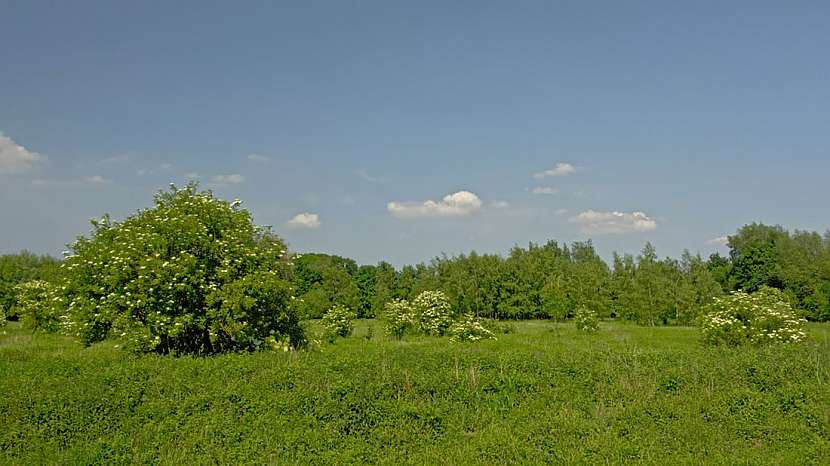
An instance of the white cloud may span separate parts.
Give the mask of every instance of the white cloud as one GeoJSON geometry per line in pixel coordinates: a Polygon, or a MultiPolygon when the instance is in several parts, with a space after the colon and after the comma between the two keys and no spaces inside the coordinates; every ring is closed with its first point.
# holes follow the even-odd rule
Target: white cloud
{"type": "Polygon", "coordinates": [[[714,245],[725,246],[727,245],[729,240],[728,236],[721,236],[709,240],[705,243],[708,245],[714,245]]]}
{"type": "Polygon", "coordinates": [[[540,172],[534,174],[533,177],[539,179],[544,178],[550,176],[566,176],[572,174],[576,172],[576,167],[569,163],[561,162],[556,164],[553,168],[540,172]]]}
{"type": "Polygon", "coordinates": [[[505,209],[510,207],[510,204],[506,201],[502,200],[498,200],[490,203],[490,206],[494,208],[501,209],[505,209]]]}
{"type": "Polygon", "coordinates": [[[217,175],[212,178],[212,183],[219,185],[237,184],[245,182],[245,177],[240,174],[228,174],[226,175],[217,175]]]}
{"type": "Polygon", "coordinates": [[[270,157],[264,155],[258,154],[249,154],[247,157],[248,160],[259,163],[266,163],[270,161],[270,157]]]}
{"type": "Polygon", "coordinates": [[[400,218],[437,217],[465,216],[477,211],[481,208],[482,202],[477,195],[468,191],[461,191],[447,195],[439,202],[431,200],[420,202],[400,202],[392,201],[387,204],[387,210],[394,216],[400,218]]]}
{"type": "Polygon", "coordinates": [[[44,159],[43,155],[30,151],[24,147],[17,144],[10,138],[0,132],[0,175],[5,174],[18,174],[27,172],[33,168],[36,164],[44,159]]]}
{"type": "Polygon", "coordinates": [[[296,215],[286,223],[291,227],[300,228],[317,229],[321,224],[318,214],[305,212],[296,215]]]}
{"type": "Polygon", "coordinates": [[[100,175],[94,175],[92,176],[87,176],[82,178],[83,183],[94,184],[108,184],[112,181],[105,178],[100,175]]]}
{"type": "Polygon", "coordinates": [[[114,165],[123,164],[129,161],[129,155],[119,155],[116,156],[105,158],[99,161],[99,165],[114,165]]]}
{"type": "Polygon", "coordinates": [[[354,172],[362,179],[371,183],[384,183],[387,181],[382,178],[373,176],[369,174],[367,170],[361,169],[354,172]]]}
{"type": "Polygon", "coordinates": [[[587,210],[570,219],[571,222],[581,225],[583,231],[587,233],[600,233],[617,234],[633,232],[642,232],[655,230],[657,227],[657,222],[646,215],[645,213],[636,211],[631,213],[619,212],[599,212],[592,210],[587,210]]]}
{"type": "Polygon", "coordinates": [[[137,176],[154,175],[161,171],[168,171],[173,168],[173,164],[169,163],[162,163],[154,168],[141,168],[136,171],[137,176]]]}
{"type": "Polygon", "coordinates": [[[538,186],[533,188],[531,191],[533,194],[540,195],[553,195],[558,194],[559,190],[551,187],[546,187],[538,186]]]}
{"type": "Polygon", "coordinates": [[[559,209],[555,211],[555,213],[557,216],[561,216],[566,214],[570,211],[567,209],[559,209]]]}

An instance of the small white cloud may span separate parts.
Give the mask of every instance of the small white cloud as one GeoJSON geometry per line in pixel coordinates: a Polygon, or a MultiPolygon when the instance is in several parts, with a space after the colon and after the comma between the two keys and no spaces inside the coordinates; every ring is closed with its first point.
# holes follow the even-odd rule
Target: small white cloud
{"type": "Polygon", "coordinates": [[[619,234],[633,232],[642,232],[655,230],[657,227],[657,222],[646,215],[645,213],[637,211],[631,213],[619,212],[599,212],[592,210],[587,210],[570,219],[571,222],[579,224],[584,232],[589,233],[598,233],[619,234]]]}
{"type": "Polygon", "coordinates": [[[258,154],[249,154],[247,157],[248,160],[258,163],[266,163],[270,161],[270,157],[264,155],[258,154]]]}
{"type": "Polygon", "coordinates": [[[712,245],[725,246],[728,244],[729,240],[728,236],[720,236],[706,241],[707,246],[708,245],[712,245]]]}
{"type": "Polygon", "coordinates": [[[318,214],[305,212],[296,215],[291,219],[287,223],[290,227],[314,229],[318,228],[321,224],[318,214]]]}
{"type": "Polygon", "coordinates": [[[111,157],[105,158],[99,161],[99,165],[116,165],[123,164],[129,161],[129,155],[118,155],[111,157]]]}
{"type": "Polygon", "coordinates": [[[559,209],[555,211],[555,215],[560,216],[565,215],[570,211],[567,209],[559,209]]]}
{"type": "Polygon", "coordinates": [[[569,163],[561,162],[556,164],[553,168],[540,172],[534,174],[533,177],[539,179],[544,178],[550,176],[566,176],[572,174],[576,172],[576,167],[569,163]]]}
{"type": "Polygon", "coordinates": [[[220,185],[239,184],[245,182],[245,177],[240,174],[230,174],[226,175],[218,175],[214,176],[211,180],[215,185],[220,185]]]}
{"type": "Polygon", "coordinates": [[[100,175],[94,175],[92,176],[87,176],[82,178],[83,183],[94,184],[108,184],[112,181],[105,178],[100,175]]]}
{"type": "Polygon", "coordinates": [[[382,178],[373,176],[368,173],[366,169],[361,169],[354,172],[362,179],[371,183],[384,183],[387,181],[382,178]]]}
{"type": "Polygon", "coordinates": [[[0,175],[5,174],[21,174],[30,171],[39,162],[46,158],[41,155],[15,143],[12,139],[0,132],[0,175]]]}
{"type": "Polygon", "coordinates": [[[152,175],[156,174],[160,171],[168,171],[173,168],[173,164],[169,163],[162,163],[154,168],[141,168],[135,171],[138,176],[152,175]]]}
{"type": "Polygon", "coordinates": [[[532,188],[531,192],[536,195],[554,195],[559,193],[558,189],[546,186],[546,187],[539,186],[532,188]]]}
{"type": "Polygon", "coordinates": [[[460,191],[455,193],[447,195],[439,202],[431,200],[420,202],[415,201],[403,202],[392,201],[387,204],[387,210],[394,216],[400,218],[441,217],[465,216],[477,211],[481,208],[482,202],[477,195],[468,191],[460,191]]]}
{"type": "Polygon", "coordinates": [[[505,209],[510,207],[510,204],[506,201],[502,200],[498,200],[490,203],[491,208],[501,209],[505,209]]]}

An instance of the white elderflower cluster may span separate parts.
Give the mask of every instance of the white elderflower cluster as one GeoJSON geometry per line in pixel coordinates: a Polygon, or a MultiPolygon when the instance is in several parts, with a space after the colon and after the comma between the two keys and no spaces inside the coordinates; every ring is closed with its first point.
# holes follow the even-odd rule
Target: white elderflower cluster
{"type": "Polygon", "coordinates": [[[806,340],[805,321],[791,306],[782,291],[765,287],[752,294],[741,291],[734,292],[724,298],[715,298],[714,302],[708,306],[700,324],[703,339],[709,344],[735,346],[744,344],[797,343],[806,340]]]}
{"type": "Polygon", "coordinates": [[[456,342],[474,342],[487,339],[496,340],[495,336],[493,332],[484,326],[480,320],[471,314],[466,314],[461,318],[450,326],[449,331],[451,341],[456,342]]]}

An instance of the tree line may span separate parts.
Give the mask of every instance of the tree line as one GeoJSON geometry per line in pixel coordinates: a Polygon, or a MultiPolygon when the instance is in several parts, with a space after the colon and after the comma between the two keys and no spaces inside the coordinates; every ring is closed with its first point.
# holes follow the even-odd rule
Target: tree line
{"type": "MultiPolygon", "coordinates": [[[[781,227],[755,223],[744,226],[728,239],[729,254],[714,254],[706,258],[685,251],[679,259],[659,257],[654,247],[648,242],[637,256],[614,254],[610,264],[598,255],[591,241],[562,244],[555,241],[512,248],[506,255],[471,253],[437,257],[428,262],[396,268],[386,262],[370,265],[359,265],[352,259],[320,253],[294,254],[291,278],[301,313],[308,318],[318,318],[335,305],[343,305],[365,318],[381,315],[386,304],[394,299],[412,299],[427,289],[443,291],[458,312],[499,319],[564,319],[572,317],[576,309],[585,307],[605,318],[618,318],[646,325],[689,324],[694,322],[702,306],[718,295],[737,290],[752,292],[764,286],[780,289],[809,320],[830,321],[830,232],[823,234],[797,230],[790,232],[781,227]]],[[[11,316],[14,303],[14,285],[33,278],[47,280],[59,263],[55,258],[24,253],[0,256],[0,304],[11,316]]]]}
{"type": "Polygon", "coordinates": [[[739,290],[754,292],[764,286],[780,289],[809,320],[830,321],[830,235],[796,230],[792,233],[780,227],[754,223],[742,227],[728,239],[729,255],[713,254],[707,258],[684,251],[680,258],[659,257],[653,245],[647,243],[637,256],[614,254],[610,265],[598,255],[591,241],[562,244],[555,241],[512,248],[506,256],[475,253],[436,257],[429,262],[403,266],[399,271],[385,261],[374,265],[358,265],[353,259],[318,253],[302,255],[294,259],[294,283],[305,315],[317,318],[336,303],[355,309],[359,317],[379,316],[385,304],[393,299],[411,299],[426,290],[440,290],[448,295],[454,308],[460,312],[496,319],[570,318],[578,307],[585,307],[605,318],[618,318],[646,325],[692,324],[701,308],[716,296],[739,290]]]}

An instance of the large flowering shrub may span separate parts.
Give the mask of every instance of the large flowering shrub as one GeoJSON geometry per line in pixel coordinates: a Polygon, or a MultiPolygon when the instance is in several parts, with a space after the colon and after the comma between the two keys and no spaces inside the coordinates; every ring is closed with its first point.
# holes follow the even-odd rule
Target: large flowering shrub
{"type": "Polygon", "coordinates": [[[578,331],[589,333],[595,332],[599,330],[599,320],[596,312],[586,307],[582,306],[576,310],[573,320],[578,331]]]}
{"type": "Polygon", "coordinates": [[[249,212],[239,208],[239,200],[231,203],[215,198],[210,191],[198,192],[195,184],[158,193],[153,208],[140,211],[122,222],[112,222],[108,216],[94,221],[91,238],[81,237],[72,246],[73,253],[65,258],[53,303],[61,309],[64,329],[88,344],[110,337],[122,340],[124,345],[140,351],[167,353],[204,353],[299,345],[304,339],[298,316],[291,303],[292,289],[288,280],[290,271],[284,243],[267,229],[254,226],[249,212]]]}
{"type": "Polygon", "coordinates": [[[341,304],[337,304],[325,313],[322,318],[322,324],[325,330],[327,336],[331,341],[337,337],[347,337],[352,333],[354,326],[353,320],[357,317],[356,313],[341,304]]]}
{"type": "Polygon", "coordinates": [[[420,330],[426,334],[439,336],[445,334],[452,323],[454,318],[452,309],[447,295],[440,291],[424,291],[417,296],[412,302],[413,308],[419,324],[420,330]]]}
{"type": "Polygon", "coordinates": [[[384,321],[384,328],[388,334],[399,339],[407,332],[415,328],[417,324],[417,319],[413,307],[407,300],[396,299],[385,304],[383,319],[384,321]]]}
{"type": "Polygon", "coordinates": [[[494,333],[484,325],[481,321],[471,314],[466,314],[458,320],[450,325],[448,333],[449,333],[451,341],[458,342],[473,342],[485,339],[496,339],[494,333]]]}
{"type": "Polygon", "coordinates": [[[44,280],[31,280],[15,286],[15,303],[14,311],[21,319],[23,324],[28,328],[56,332],[60,329],[59,309],[52,304],[56,295],[54,286],[44,280]]]}
{"type": "Polygon", "coordinates": [[[715,298],[713,303],[704,308],[705,313],[701,320],[701,329],[705,343],[716,345],[722,344],[732,346],[745,344],[792,343],[803,341],[806,337],[804,329],[807,320],[800,317],[791,306],[783,293],[779,290],[763,286],[759,291],[751,294],[739,291],[722,298],[715,298]]]}

